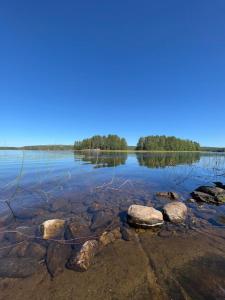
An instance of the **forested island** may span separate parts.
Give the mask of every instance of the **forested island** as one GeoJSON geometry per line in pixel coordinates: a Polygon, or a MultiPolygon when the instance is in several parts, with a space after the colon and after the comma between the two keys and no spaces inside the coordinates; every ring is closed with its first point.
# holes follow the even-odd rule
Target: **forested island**
{"type": "Polygon", "coordinates": [[[110,134],[106,136],[104,136],[96,135],[90,138],[85,139],[81,141],[75,141],[74,145],[74,149],[77,150],[90,149],[109,150],[127,150],[128,146],[125,138],[120,138],[118,135],[114,135],[110,134]]]}
{"type": "MultiPolygon", "coordinates": [[[[166,136],[148,136],[139,138],[137,145],[133,150],[142,151],[200,151],[201,149],[199,143],[189,140],[185,140],[171,136],[166,136]]],[[[96,135],[92,137],[79,141],[75,141],[74,146],[75,150],[95,149],[102,150],[128,150],[128,146],[125,138],[122,138],[116,135],[109,134],[108,136],[104,136],[96,135]]]]}
{"type": "Polygon", "coordinates": [[[200,151],[201,149],[200,145],[199,143],[194,141],[181,139],[174,136],[166,136],[164,135],[160,136],[156,135],[158,136],[151,136],[141,137],[138,142],[137,145],[136,150],[157,151],[200,151]]]}

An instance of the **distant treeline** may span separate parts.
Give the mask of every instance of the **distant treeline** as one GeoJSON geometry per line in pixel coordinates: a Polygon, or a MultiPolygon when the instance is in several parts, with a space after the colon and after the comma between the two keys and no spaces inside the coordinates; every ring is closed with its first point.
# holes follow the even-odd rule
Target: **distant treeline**
{"type": "Polygon", "coordinates": [[[189,140],[185,140],[171,136],[166,136],[162,135],[164,136],[151,136],[141,137],[138,142],[136,149],[139,150],[145,150],[152,151],[156,150],[161,151],[197,151],[201,150],[200,147],[199,143],[189,140]]]}
{"type": "Polygon", "coordinates": [[[20,149],[29,150],[73,150],[73,146],[71,145],[38,145],[34,146],[25,146],[20,149]]]}
{"type": "Polygon", "coordinates": [[[31,146],[15,147],[0,147],[0,150],[73,150],[73,145],[33,145],[35,146],[31,146]]]}
{"type": "Polygon", "coordinates": [[[225,152],[225,148],[217,147],[201,147],[202,152],[203,151],[210,152],[225,152]]]}
{"type": "Polygon", "coordinates": [[[74,145],[74,149],[76,150],[89,149],[111,150],[127,150],[128,146],[126,141],[125,138],[121,138],[117,135],[114,135],[110,134],[106,136],[95,135],[90,138],[84,139],[80,141],[75,141],[74,145]]]}

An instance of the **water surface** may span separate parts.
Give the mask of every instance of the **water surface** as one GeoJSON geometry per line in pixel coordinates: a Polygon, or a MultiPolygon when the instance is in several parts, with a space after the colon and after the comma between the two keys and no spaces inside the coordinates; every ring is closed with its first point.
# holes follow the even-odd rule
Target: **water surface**
{"type": "Polygon", "coordinates": [[[162,228],[138,233],[138,240],[127,242],[121,240],[105,249],[96,259],[94,266],[88,272],[81,274],[66,270],[52,282],[45,267],[34,276],[14,282],[2,277],[0,281],[2,299],[12,299],[11,288],[18,292],[16,299],[127,299],[212,299],[225,299],[225,274],[220,267],[225,265],[225,205],[218,206],[201,203],[192,203],[187,201],[190,197],[190,193],[201,184],[211,184],[215,181],[225,182],[225,154],[213,153],[184,152],[162,153],[89,152],[53,151],[0,151],[0,222],[1,228],[0,245],[0,259],[19,255],[12,244],[16,241],[4,235],[5,231],[27,226],[35,229],[46,219],[61,218],[67,220],[72,218],[78,221],[76,244],[80,245],[92,236],[98,236],[106,229],[126,226],[126,212],[129,206],[134,203],[151,206],[160,209],[170,200],[156,197],[155,193],[159,191],[174,191],[179,193],[181,201],[185,202],[189,209],[187,221],[179,226],[166,223],[162,228]],[[13,213],[13,218],[7,218],[8,212],[13,213]],[[73,285],[79,285],[81,289],[74,289],[73,285]],[[45,289],[49,290],[46,294],[41,293],[45,289]],[[88,282],[89,289],[84,288],[88,282]]]}

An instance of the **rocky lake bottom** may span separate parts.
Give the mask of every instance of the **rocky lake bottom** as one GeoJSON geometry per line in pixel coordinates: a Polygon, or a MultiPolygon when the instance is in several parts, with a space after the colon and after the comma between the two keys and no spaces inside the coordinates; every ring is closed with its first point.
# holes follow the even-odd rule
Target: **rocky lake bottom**
{"type": "Polygon", "coordinates": [[[225,299],[225,206],[223,202],[223,192],[218,189],[213,197],[212,192],[204,189],[197,190],[200,186],[216,188],[214,182],[221,182],[222,190],[225,180],[225,155],[220,154],[180,153],[145,153],[141,154],[109,153],[86,153],[34,151],[1,151],[0,157],[0,299],[138,299],[225,299]],[[128,218],[128,208],[133,205],[152,207],[161,213],[172,202],[183,202],[187,208],[184,219],[177,223],[165,218],[159,226],[148,227],[131,225],[128,218]],[[81,264],[77,268],[77,256],[85,243],[95,241],[102,246],[91,257],[90,264],[81,264]],[[61,231],[54,227],[54,231],[43,231],[44,223],[49,220],[61,220],[61,231]],[[171,194],[158,195],[158,192],[174,192],[179,196],[175,200],[171,194]]]}

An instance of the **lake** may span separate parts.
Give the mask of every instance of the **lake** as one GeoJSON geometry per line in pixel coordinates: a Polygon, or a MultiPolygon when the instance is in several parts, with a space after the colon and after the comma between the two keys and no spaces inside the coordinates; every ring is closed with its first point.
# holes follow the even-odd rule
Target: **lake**
{"type": "Polygon", "coordinates": [[[52,281],[44,263],[39,264],[40,269],[38,273],[32,272],[32,276],[9,276],[6,270],[0,270],[0,299],[10,299],[12,287],[18,293],[16,299],[88,299],[150,299],[225,299],[225,205],[214,205],[186,201],[190,198],[190,193],[200,185],[210,185],[217,180],[225,183],[225,153],[174,152],[169,153],[157,152],[152,153],[100,152],[42,151],[12,151],[1,150],[0,155],[0,216],[1,234],[0,259],[2,263],[14,261],[19,257],[21,261],[27,262],[32,251],[21,246],[27,243],[39,244],[42,248],[48,248],[48,243],[40,238],[36,230],[40,224],[49,219],[75,219],[78,225],[76,229],[76,241],[71,245],[75,252],[89,237],[97,236],[110,228],[127,226],[126,211],[131,204],[138,204],[152,206],[160,210],[170,200],[155,196],[158,191],[176,191],[188,207],[188,217],[185,224],[180,225],[166,224],[160,229],[134,230],[138,240],[125,241],[121,240],[108,246],[96,257],[93,265],[87,272],[81,273],[65,269],[52,281]],[[15,232],[16,228],[28,228],[33,229],[22,238],[17,236],[15,232]],[[79,284],[79,289],[73,287],[79,284]]]}

